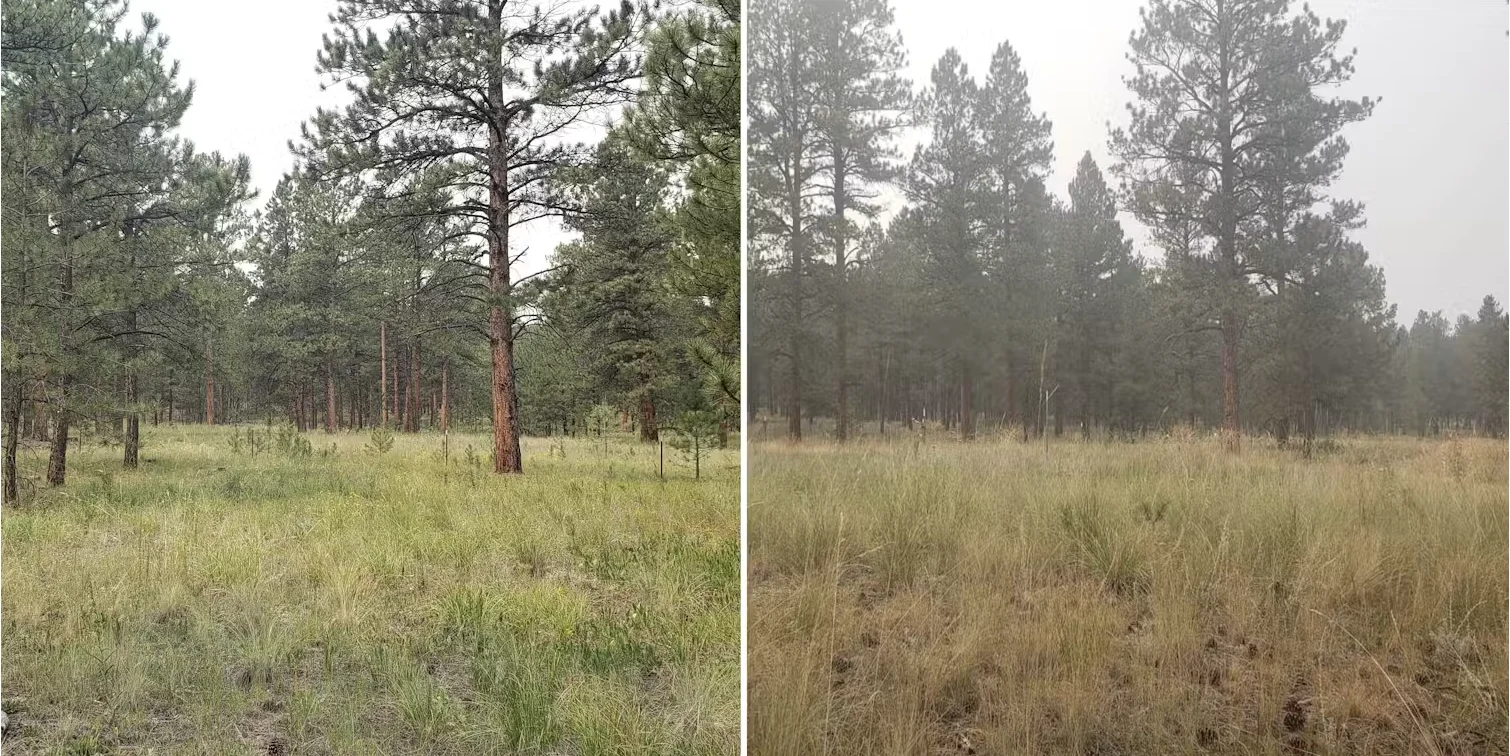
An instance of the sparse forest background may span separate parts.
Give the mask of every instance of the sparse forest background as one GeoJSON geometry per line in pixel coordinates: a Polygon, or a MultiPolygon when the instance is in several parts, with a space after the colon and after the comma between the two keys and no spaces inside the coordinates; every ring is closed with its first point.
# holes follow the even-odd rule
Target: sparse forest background
{"type": "Polygon", "coordinates": [[[1054,147],[1051,114],[1032,109],[1030,77],[1010,43],[1003,40],[980,76],[951,48],[935,63],[928,83],[905,80],[906,51],[887,0],[764,0],[753,7],[750,52],[750,430],[794,439],[886,433],[926,420],[969,438],[988,427],[1021,435],[1133,435],[1183,426],[1220,429],[1231,445],[1245,433],[1302,438],[1307,453],[1316,434],[1345,431],[1435,434],[1448,429],[1503,437],[1506,429],[1507,321],[1502,304],[1487,296],[1476,315],[1401,314],[1385,299],[1385,274],[1349,234],[1367,220],[1362,205],[1326,191],[1347,163],[1346,126],[1366,119],[1380,101],[1334,96],[1354,70],[1341,21],[1324,20],[1283,0],[1244,0],[1223,4],[1176,0],[1148,2],[1129,45],[1128,122],[1108,134],[1115,164],[1101,167],[1086,152],[1063,198],[1046,189],[1054,147]],[[1146,228],[1154,248],[1137,254],[1117,219],[1128,213],[1146,228]],[[923,132],[922,145],[903,155],[908,132],[923,132]]]}
{"type": "Polygon", "coordinates": [[[519,436],[581,433],[593,408],[648,440],[667,427],[726,439],[739,420],[739,4],[733,0],[646,6],[516,8],[501,2],[343,0],[317,64],[331,86],[346,87],[348,105],[314,114],[292,147],[299,161],[268,198],[254,198],[247,159],[205,152],[174,133],[193,97],[156,18],[132,14],[119,0],[16,0],[4,14],[4,408],[6,501],[15,502],[22,477],[61,486],[70,443],[119,444],[126,468],[139,464],[142,424],[286,424],[304,430],[492,428],[495,471],[520,471],[519,436]],[[555,250],[547,270],[522,279],[508,231],[545,218],[559,218],[578,238],[555,250]]]}

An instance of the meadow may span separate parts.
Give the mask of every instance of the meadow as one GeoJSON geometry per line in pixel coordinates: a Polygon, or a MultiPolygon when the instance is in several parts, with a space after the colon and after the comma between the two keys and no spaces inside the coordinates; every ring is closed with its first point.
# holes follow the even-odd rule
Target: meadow
{"type": "Polygon", "coordinates": [[[1311,461],[1266,439],[1247,439],[1239,455],[1224,453],[1216,440],[1187,433],[1138,443],[1067,440],[1024,444],[1004,436],[963,444],[937,433],[849,443],[757,441],[750,450],[749,739],[752,754],[1500,754],[1507,752],[1507,446],[1502,440],[1346,437],[1322,442],[1311,461]]]}
{"type": "Polygon", "coordinates": [[[208,754],[732,754],[739,743],[739,469],[734,447],[702,461],[700,481],[668,445],[663,481],[656,448],[619,436],[601,439],[525,439],[525,475],[493,476],[484,435],[396,434],[389,445],[367,433],[303,434],[309,445],[264,437],[248,442],[242,429],[166,426],[146,429],[141,469],[121,471],[118,447],[79,445],[66,488],[42,491],[3,513],[3,705],[11,724],[3,746],[6,754],[196,753],[208,754]]]}

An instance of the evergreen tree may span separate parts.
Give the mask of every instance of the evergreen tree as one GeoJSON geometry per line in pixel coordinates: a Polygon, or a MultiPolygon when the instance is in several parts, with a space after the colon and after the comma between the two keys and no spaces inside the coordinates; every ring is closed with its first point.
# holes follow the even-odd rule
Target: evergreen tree
{"type": "Polygon", "coordinates": [[[848,281],[851,269],[858,261],[853,247],[857,235],[850,215],[871,219],[881,209],[873,202],[878,184],[895,178],[897,154],[889,142],[905,123],[902,116],[910,101],[910,83],[899,74],[907,62],[900,35],[893,30],[893,14],[888,0],[825,0],[817,2],[815,63],[817,67],[819,110],[816,127],[819,151],[823,156],[832,214],[824,226],[832,252],[832,278],[825,287],[832,302],[834,326],[835,436],[842,442],[848,435],[851,321],[852,307],[848,281]]]}
{"type": "Polygon", "coordinates": [[[1211,293],[1218,298],[1217,323],[1221,337],[1222,425],[1234,450],[1240,437],[1239,347],[1256,295],[1255,279],[1273,271],[1273,260],[1264,258],[1265,240],[1273,234],[1274,197],[1303,208],[1315,203],[1340,170],[1348,146],[1339,134],[1341,127],[1369,116],[1375,101],[1325,97],[1321,91],[1349,80],[1353,70],[1352,56],[1335,54],[1346,24],[1322,21],[1308,10],[1292,17],[1287,0],[1239,0],[1211,5],[1195,0],[1154,0],[1141,12],[1142,28],[1133,35],[1129,57],[1137,72],[1125,81],[1134,96],[1129,127],[1112,132],[1112,144],[1135,211],[1151,223],[1171,223],[1169,215],[1142,216],[1154,204],[1147,195],[1168,195],[1176,178],[1192,202],[1182,206],[1209,244],[1211,293]]]}
{"type": "Polygon", "coordinates": [[[522,472],[513,345],[517,309],[511,272],[510,228],[562,210],[545,185],[556,167],[581,161],[586,148],[562,142],[558,134],[596,112],[628,100],[640,66],[633,44],[645,13],[627,4],[607,13],[540,5],[519,14],[503,0],[343,0],[333,18],[335,28],[318,60],[321,73],[348,82],[356,101],[339,113],[322,109],[305,132],[306,145],[299,150],[321,176],[387,171],[391,180],[373,184],[372,191],[390,199],[412,191],[414,178],[442,171],[452,192],[444,211],[469,223],[470,231],[486,239],[488,325],[491,365],[495,473],[522,472]]]}

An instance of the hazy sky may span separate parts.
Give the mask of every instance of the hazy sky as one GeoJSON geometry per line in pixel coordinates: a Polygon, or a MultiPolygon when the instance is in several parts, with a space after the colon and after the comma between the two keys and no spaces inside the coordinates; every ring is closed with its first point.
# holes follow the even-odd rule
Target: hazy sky
{"type": "MultiPolygon", "coordinates": [[[[229,3],[198,0],[131,0],[132,26],[139,25],[139,14],[149,12],[160,17],[160,30],[169,36],[168,55],[181,63],[181,78],[194,80],[197,92],[178,133],[194,142],[200,150],[249,156],[253,181],[260,194],[256,202],[259,206],[269,198],[280,177],[294,166],[287,142],[298,137],[300,124],[322,106],[330,107],[345,100],[339,87],[323,93],[314,67],[322,36],[331,28],[327,16],[336,9],[336,0],[265,0],[255,3],[229,3]]],[[[514,251],[530,250],[516,267],[515,278],[544,268],[555,245],[568,236],[555,221],[541,219],[511,233],[514,251]]]]}
{"type": "MultiPolygon", "coordinates": [[[[1504,0],[1314,0],[1310,5],[1320,16],[1348,19],[1343,48],[1357,47],[1356,74],[1343,93],[1384,98],[1370,119],[1343,132],[1353,148],[1332,195],[1365,202],[1368,226],[1355,234],[1385,272],[1388,298],[1400,306],[1399,321],[1408,324],[1418,309],[1473,313],[1486,293],[1505,303],[1510,272],[1510,171],[1510,80],[1507,76],[1507,10],[1504,0]]],[[[1003,39],[1010,41],[1021,57],[1035,108],[1052,120],[1056,159],[1049,188],[1063,197],[1078,158],[1088,149],[1105,172],[1109,164],[1106,123],[1124,124],[1127,93],[1121,77],[1132,70],[1125,57],[1128,35],[1139,25],[1137,0],[1073,0],[985,3],[974,0],[893,0],[916,86],[926,84],[931,67],[948,47],[957,47],[977,80],[983,80],[992,52],[1003,39]]],[[[1142,255],[1159,256],[1145,244],[1130,218],[1123,218],[1142,255]]]]}

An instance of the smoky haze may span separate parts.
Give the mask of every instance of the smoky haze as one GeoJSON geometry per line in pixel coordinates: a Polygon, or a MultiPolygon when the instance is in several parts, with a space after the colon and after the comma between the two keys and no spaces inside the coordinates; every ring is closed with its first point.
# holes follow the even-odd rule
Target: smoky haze
{"type": "MultiPolygon", "coordinates": [[[[1507,69],[1506,5],[1496,0],[1445,3],[1320,0],[1309,5],[1321,17],[1347,20],[1344,49],[1357,48],[1355,76],[1336,93],[1354,98],[1366,95],[1384,99],[1369,119],[1344,129],[1351,151],[1331,196],[1364,202],[1367,225],[1354,233],[1386,275],[1388,300],[1399,305],[1398,321],[1408,326],[1417,310],[1442,310],[1449,319],[1475,312],[1486,293],[1505,303],[1510,272],[1510,187],[1506,167],[1510,160],[1510,78],[1507,69]]],[[[906,73],[918,90],[928,82],[930,70],[946,49],[956,47],[978,81],[983,80],[992,51],[1005,39],[1020,55],[1035,110],[1046,114],[1053,124],[1054,160],[1048,188],[1063,198],[1076,162],[1088,149],[1105,172],[1109,169],[1108,126],[1125,126],[1129,94],[1121,79],[1133,70],[1126,58],[1129,35],[1139,27],[1139,3],[1126,0],[1066,0],[1062,2],[982,4],[968,0],[897,0],[892,7],[909,56],[906,73]]],[[[1129,213],[1121,220],[1138,253],[1154,260],[1162,256],[1129,213]]],[[[903,140],[906,157],[925,135],[916,130],[903,140]]],[[[894,208],[902,205],[901,193],[889,192],[894,208]]]]}

